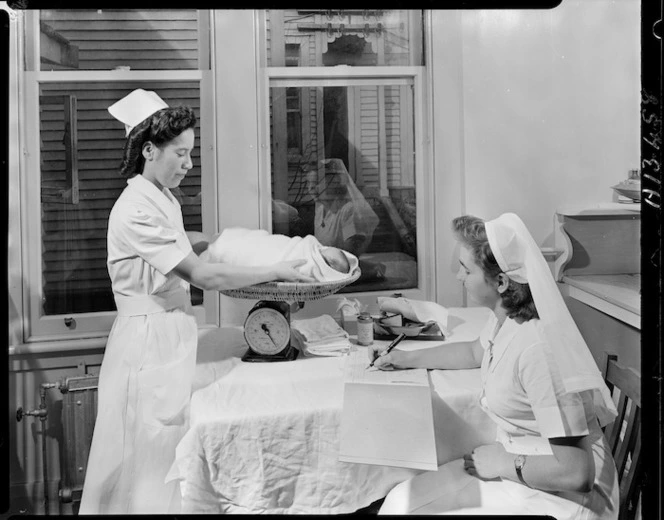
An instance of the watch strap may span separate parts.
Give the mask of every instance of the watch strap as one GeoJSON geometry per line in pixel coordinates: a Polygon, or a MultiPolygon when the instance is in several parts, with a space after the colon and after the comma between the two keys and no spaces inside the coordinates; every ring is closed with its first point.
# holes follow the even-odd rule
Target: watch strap
{"type": "Polygon", "coordinates": [[[526,461],[526,455],[518,455],[514,460],[514,465],[516,474],[520,482],[526,486],[530,487],[523,477],[522,470],[525,465],[526,461]]]}

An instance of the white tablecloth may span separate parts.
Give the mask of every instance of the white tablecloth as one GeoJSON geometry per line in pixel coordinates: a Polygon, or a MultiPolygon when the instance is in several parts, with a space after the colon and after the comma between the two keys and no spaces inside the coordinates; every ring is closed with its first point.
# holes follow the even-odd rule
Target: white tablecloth
{"type": "MultiPolygon", "coordinates": [[[[199,344],[197,389],[192,396],[190,429],[178,446],[171,476],[180,479],[185,513],[278,513],[333,514],[353,512],[385,496],[394,485],[420,472],[410,469],[338,462],[340,416],[343,399],[343,358],[300,358],[292,362],[266,363],[243,363],[239,358],[246,350],[240,329],[213,329],[203,332],[199,344]]],[[[476,445],[494,441],[495,428],[477,402],[480,382],[479,369],[474,370],[430,371],[438,463],[442,464],[472,450],[476,445]]],[[[475,338],[487,315],[485,309],[450,309],[450,341],[475,338]]],[[[439,343],[413,340],[402,342],[401,348],[413,349],[429,347],[439,343]]]]}

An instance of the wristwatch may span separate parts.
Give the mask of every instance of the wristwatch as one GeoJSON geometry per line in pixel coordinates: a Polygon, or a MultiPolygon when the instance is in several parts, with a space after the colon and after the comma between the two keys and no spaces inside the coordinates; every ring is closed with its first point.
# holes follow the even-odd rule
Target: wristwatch
{"type": "Polygon", "coordinates": [[[517,476],[520,482],[528,487],[530,487],[525,481],[522,474],[522,470],[525,465],[526,461],[526,455],[520,454],[515,457],[514,461],[514,465],[517,476]]]}

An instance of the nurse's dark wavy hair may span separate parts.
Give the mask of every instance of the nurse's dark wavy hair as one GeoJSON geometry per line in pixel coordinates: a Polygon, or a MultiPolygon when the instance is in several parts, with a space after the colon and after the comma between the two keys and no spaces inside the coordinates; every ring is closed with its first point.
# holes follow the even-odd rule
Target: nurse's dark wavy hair
{"type": "MultiPolygon", "coordinates": [[[[474,260],[484,273],[485,280],[490,283],[496,281],[499,274],[503,272],[499,266],[490,247],[486,232],[484,220],[471,215],[466,215],[453,219],[452,228],[458,240],[471,251],[474,260]]],[[[522,284],[509,279],[508,287],[501,295],[503,307],[507,310],[507,316],[513,319],[518,318],[528,321],[539,316],[528,284],[522,284]]]]}
{"type": "Polygon", "coordinates": [[[138,174],[142,173],[145,162],[142,152],[143,146],[148,142],[152,142],[155,146],[161,147],[187,130],[196,126],[196,117],[193,109],[187,106],[179,106],[161,109],[133,128],[126,140],[123,151],[123,158],[120,168],[120,174],[125,177],[132,177],[138,174]]]}

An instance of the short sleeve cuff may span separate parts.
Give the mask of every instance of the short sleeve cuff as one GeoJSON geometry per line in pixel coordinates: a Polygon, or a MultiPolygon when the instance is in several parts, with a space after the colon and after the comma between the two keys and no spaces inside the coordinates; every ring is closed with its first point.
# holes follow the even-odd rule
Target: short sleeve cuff
{"type": "Polygon", "coordinates": [[[165,275],[167,274],[193,251],[186,235],[179,235],[175,242],[165,247],[163,247],[161,251],[150,260],[150,262],[161,274],[165,275]]]}
{"type": "Polygon", "coordinates": [[[586,420],[584,407],[582,402],[563,405],[547,407],[534,407],[533,410],[541,436],[549,438],[576,436],[583,436],[589,433],[588,425],[586,420]]]}
{"type": "Polygon", "coordinates": [[[342,227],[342,234],[344,241],[358,234],[358,230],[354,223],[352,221],[345,223],[342,227]]]}

